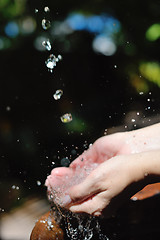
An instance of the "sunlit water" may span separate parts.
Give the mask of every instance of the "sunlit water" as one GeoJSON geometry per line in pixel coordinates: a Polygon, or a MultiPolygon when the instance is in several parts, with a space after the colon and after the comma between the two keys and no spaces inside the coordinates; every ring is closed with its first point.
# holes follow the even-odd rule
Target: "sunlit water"
{"type": "Polygon", "coordinates": [[[61,225],[62,221],[65,228],[65,232],[68,238],[72,240],[88,240],[92,239],[101,240],[109,240],[109,238],[104,234],[102,232],[100,225],[99,220],[97,217],[93,217],[85,214],[76,214],[65,210],[54,205],[51,210],[50,215],[46,221],[47,221],[47,226],[48,230],[53,230],[54,226],[51,221],[52,217],[61,225]]]}
{"type": "MultiPolygon", "coordinates": [[[[59,222],[63,221],[68,238],[72,240],[78,240],[82,239],[85,240],[89,240],[94,238],[102,240],[110,240],[101,232],[101,228],[99,223],[98,218],[87,215],[81,214],[76,214],[65,210],[60,208],[61,200],[69,187],[80,182],[89,174],[91,170],[95,169],[95,164],[92,164],[92,166],[88,166],[81,171],[77,178],[76,171],[74,176],[70,180],[69,176],[65,176],[64,180],[66,184],[64,184],[64,188],[62,183],[59,187],[57,184],[56,188],[50,188],[49,192],[48,197],[52,204],[54,200],[54,206],[52,206],[52,209],[48,218],[45,222],[45,224],[47,220],[47,226],[48,230],[53,230],[54,227],[51,220],[53,214],[56,221],[59,222]]],[[[55,56],[54,54],[50,54],[48,58],[45,62],[45,64],[49,71],[52,73],[58,62],[63,59],[61,55],[55,56]]],[[[72,117],[71,113],[66,113],[60,117],[60,118],[63,123],[67,123],[72,121],[72,117]]],[[[44,18],[41,23],[44,30],[48,30],[51,26],[51,22],[48,19],[44,18]]],[[[51,51],[52,47],[49,38],[47,41],[43,41],[42,44],[47,51],[51,51]]],[[[59,100],[63,94],[63,90],[58,89],[53,96],[55,100],[59,100]]],[[[43,9],[47,14],[50,10],[47,6],[43,9]]],[[[64,166],[66,163],[66,158],[63,164],[64,166]]],[[[79,172],[79,169],[76,170],[79,172]]],[[[69,164],[67,161],[67,165],[69,164]]]]}

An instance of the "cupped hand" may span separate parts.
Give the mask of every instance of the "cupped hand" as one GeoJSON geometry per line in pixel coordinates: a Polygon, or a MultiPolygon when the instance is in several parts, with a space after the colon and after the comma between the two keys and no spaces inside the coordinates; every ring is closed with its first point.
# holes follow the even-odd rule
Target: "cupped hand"
{"type": "Polygon", "coordinates": [[[123,155],[116,156],[102,163],[94,170],[91,173],[82,183],[77,185],[70,188],[69,193],[71,200],[69,208],[72,212],[77,212],[75,213],[84,212],[96,216],[104,215],[108,217],[112,215],[119,206],[121,204],[127,199],[130,199],[130,197],[145,186],[144,179],[144,174],[143,170],[140,166],[143,159],[143,153],[139,154],[123,155]]]}

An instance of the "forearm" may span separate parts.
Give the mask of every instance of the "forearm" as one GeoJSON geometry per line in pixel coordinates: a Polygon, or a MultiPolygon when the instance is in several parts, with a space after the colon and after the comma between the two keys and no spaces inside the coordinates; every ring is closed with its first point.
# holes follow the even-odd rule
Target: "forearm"
{"type": "Polygon", "coordinates": [[[133,181],[141,181],[141,180],[146,182],[146,184],[148,184],[160,181],[160,150],[151,150],[153,151],[148,151],[132,155],[132,159],[130,163],[131,165],[130,170],[133,181]]]}
{"type": "Polygon", "coordinates": [[[160,123],[159,123],[151,126],[136,130],[129,132],[128,133],[128,145],[130,145],[131,151],[133,153],[137,153],[145,151],[153,150],[157,150],[160,149],[160,123]]]}

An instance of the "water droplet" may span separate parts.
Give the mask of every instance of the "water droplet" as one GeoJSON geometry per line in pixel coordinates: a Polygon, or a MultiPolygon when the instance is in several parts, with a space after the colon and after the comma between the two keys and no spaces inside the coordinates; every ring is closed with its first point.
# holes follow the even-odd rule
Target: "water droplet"
{"type": "Polygon", "coordinates": [[[117,68],[117,65],[114,65],[114,68],[117,68]]]}
{"type": "Polygon", "coordinates": [[[67,158],[62,158],[61,161],[61,166],[66,167],[68,167],[70,163],[70,160],[67,158]]]}
{"type": "Polygon", "coordinates": [[[72,117],[71,113],[67,113],[62,116],[60,117],[62,118],[60,118],[63,123],[67,123],[72,121],[72,117]]]}
{"type": "Polygon", "coordinates": [[[47,41],[43,41],[42,44],[45,48],[46,50],[50,51],[51,49],[51,44],[49,40],[45,40],[47,41]]]}
{"type": "Polygon", "coordinates": [[[44,11],[47,12],[51,11],[50,10],[48,6],[46,6],[45,8],[44,6],[44,11]]]}
{"type": "Polygon", "coordinates": [[[14,189],[19,190],[19,186],[14,185],[13,184],[11,188],[14,189]]]}
{"type": "Polygon", "coordinates": [[[147,100],[148,102],[152,100],[148,98],[147,100]]]}
{"type": "Polygon", "coordinates": [[[137,116],[138,115],[141,113],[137,112],[137,116]]]}
{"type": "Polygon", "coordinates": [[[145,93],[143,92],[139,92],[139,95],[143,95],[145,93]]]}
{"type": "Polygon", "coordinates": [[[51,22],[49,20],[45,19],[43,19],[42,22],[42,28],[45,30],[49,29],[51,26],[51,22]]]}
{"type": "Polygon", "coordinates": [[[41,183],[38,179],[37,181],[37,185],[40,186],[41,184],[41,183]]]}
{"type": "Polygon", "coordinates": [[[35,13],[38,13],[39,10],[37,9],[35,9],[35,13]]]}
{"type": "Polygon", "coordinates": [[[60,90],[56,90],[55,94],[53,96],[55,100],[59,100],[63,94],[63,90],[59,89],[60,90]]]}
{"type": "Polygon", "coordinates": [[[48,59],[47,59],[45,63],[48,69],[48,70],[52,72],[54,67],[56,66],[57,60],[56,56],[52,54],[51,54],[48,59]]]}
{"type": "Polygon", "coordinates": [[[133,202],[134,201],[137,201],[138,200],[137,197],[132,197],[133,202]]]}
{"type": "Polygon", "coordinates": [[[57,56],[58,60],[62,60],[62,56],[60,54],[57,56]]]}
{"type": "Polygon", "coordinates": [[[77,153],[78,152],[74,149],[72,149],[71,152],[72,155],[76,155],[77,153]]]}
{"type": "Polygon", "coordinates": [[[10,111],[11,109],[10,105],[9,107],[8,105],[6,108],[6,111],[10,111]]]}
{"type": "Polygon", "coordinates": [[[132,119],[131,122],[135,122],[135,119],[132,119]]]}

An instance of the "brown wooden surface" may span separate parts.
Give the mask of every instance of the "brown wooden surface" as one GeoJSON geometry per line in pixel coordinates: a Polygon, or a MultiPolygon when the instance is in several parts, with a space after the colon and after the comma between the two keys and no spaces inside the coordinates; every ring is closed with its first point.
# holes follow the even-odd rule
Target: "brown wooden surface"
{"type": "Polygon", "coordinates": [[[150,184],[145,187],[140,191],[134,195],[131,199],[136,200],[142,200],[153,196],[159,193],[160,193],[160,183],[153,183],[155,184],[150,184]]]}
{"type": "Polygon", "coordinates": [[[30,238],[30,240],[60,240],[64,240],[64,233],[62,229],[60,227],[56,222],[53,217],[51,217],[51,221],[53,226],[51,227],[50,228],[47,222],[50,212],[48,212],[40,218],[36,223],[32,231],[30,238]]]}

